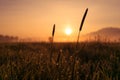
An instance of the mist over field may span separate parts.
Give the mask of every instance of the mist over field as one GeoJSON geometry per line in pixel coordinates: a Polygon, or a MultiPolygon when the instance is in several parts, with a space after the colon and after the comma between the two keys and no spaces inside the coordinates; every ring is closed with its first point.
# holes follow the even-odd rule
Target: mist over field
{"type": "MultiPolygon", "coordinates": [[[[120,28],[108,27],[95,31],[85,34],[81,35],[80,37],[80,41],[84,42],[87,41],[89,42],[101,40],[99,41],[104,42],[120,42],[120,28]]],[[[2,35],[1,33],[0,38],[0,42],[49,42],[49,36],[48,39],[44,41],[40,39],[28,38],[21,38],[16,36],[2,35]]],[[[76,42],[74,41],[67,41],[70,42],[76,42]]],[[[60,42],[64,42],[62,41],[57,41],[60,42]]]]}

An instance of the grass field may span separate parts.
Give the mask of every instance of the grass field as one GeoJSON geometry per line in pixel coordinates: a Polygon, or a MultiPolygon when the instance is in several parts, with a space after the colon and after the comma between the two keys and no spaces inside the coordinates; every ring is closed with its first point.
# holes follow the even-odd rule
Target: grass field
{"type": "Polygon", "coordinates": [[[96,42],[92,42],[90,43],[80,43],[76,49],[75,45],[77,44],[73,43],[55,43],[52,45],[49,43],[0,43],[0,80],[120,80],[120,43],[106,43],[96,42]]]}

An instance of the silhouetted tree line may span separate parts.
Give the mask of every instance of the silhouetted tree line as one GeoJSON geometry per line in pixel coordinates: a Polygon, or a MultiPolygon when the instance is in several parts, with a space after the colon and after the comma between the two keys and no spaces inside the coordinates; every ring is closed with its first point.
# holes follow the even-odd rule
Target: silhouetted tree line
{"type": "Polygon", "coordinates": [[[18,41],[18,37],[16,36],[17,37],[11,36],[6,35],[4,36],[5,35],[0,35],[0,42],[17,42],[18,41]]]}

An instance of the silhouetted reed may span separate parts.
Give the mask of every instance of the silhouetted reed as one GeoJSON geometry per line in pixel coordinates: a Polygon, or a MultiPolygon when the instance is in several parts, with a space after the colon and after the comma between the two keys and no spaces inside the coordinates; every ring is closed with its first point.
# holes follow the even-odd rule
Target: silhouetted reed
{"type": "Polygon", "coordinates": [[[51,48],[50,59],[50,63],[52,60],[53,48],[54,37],[55,31],[55,25],[54,23],[52,33],[52,37],[51,48]]]}
{"type": "MultiPolygon", "coordinates": [[[[76,50],[78,47],[79,39],[81,30],[82,30],[83,25],[88,11],[88,8],[87,8],[83,16],[80,26],[78,36],[76,46],[76,50]]],[[[74,80],[74,74],[75,62],[77,59],[76,55],[75,53],[74,60],[72,68],[72,75],[71,80],[74,80]]]]}
{"type": "Polygon", "coordinates": [[[54,40],[54,36],[55,30],[55,23],[53,26],[52,37],[53,41],[54,40]]]}
{"type": "Polygon", "coordinates": [[[77,48],[79,41],[80,33],[82,29],[84,23],[88,10],[88,8],[87,8],[83,16],[80,26],[78,35],[76,47],[77,48]]]}

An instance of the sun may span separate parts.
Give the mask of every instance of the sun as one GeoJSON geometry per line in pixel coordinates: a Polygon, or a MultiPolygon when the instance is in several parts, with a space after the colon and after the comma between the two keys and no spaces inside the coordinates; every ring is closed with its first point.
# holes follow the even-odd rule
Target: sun
{"type": "Polygon", "coordinates": [[[65,34],[67,35],[71,35],[72,31],[73,30],[69,27],[68,26],[65,30],[65,34]]]}

